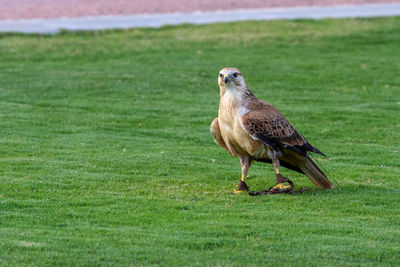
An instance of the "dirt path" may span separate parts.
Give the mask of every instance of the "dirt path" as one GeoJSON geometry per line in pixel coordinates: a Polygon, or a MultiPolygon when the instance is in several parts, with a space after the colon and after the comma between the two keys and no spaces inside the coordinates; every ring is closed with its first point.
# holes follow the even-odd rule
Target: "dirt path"
{"type": "Polygon", "coordinates": [[[242,0],[238,1],[232,0],[149,0],[52,0],[0,0],[0,20],[14,20],[19,19],[42,18],[76,17],[85,16],[116,15],[127,15],[149,13],[160,13],[183,12],[224,10],[263,8],[280,7],[313,6],[345,5],[352,4],[358,5],[376,3],[400,3],[400,0],[267,0],[242,0]]]}

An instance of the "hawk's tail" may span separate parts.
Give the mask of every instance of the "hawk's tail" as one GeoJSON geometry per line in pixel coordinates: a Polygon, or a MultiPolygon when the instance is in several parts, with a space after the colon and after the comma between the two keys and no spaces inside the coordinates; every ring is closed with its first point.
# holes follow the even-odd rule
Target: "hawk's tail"
{"type": "Polygon", "coordinates": [[[306,157],[306,161],[300,167],[299,165],[300,168],[309,179],[319,188],[325,189],[329,189],[333,188],[333,184],[315,163],[307,154],[306,157]]]}

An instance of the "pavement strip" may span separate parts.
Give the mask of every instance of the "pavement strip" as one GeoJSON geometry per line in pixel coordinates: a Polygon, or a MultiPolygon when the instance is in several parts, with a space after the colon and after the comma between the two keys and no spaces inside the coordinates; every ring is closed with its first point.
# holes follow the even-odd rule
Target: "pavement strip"
{"type": "Polygon", "coordinates": [[[332,18],[357,17],[372,17],[395,16],[400,15],[400,3],[391,3],[387,4],[351,5],[330,6],[316,7],[317,6],[281,8],[253,9],[245,9],[224,11],[204,12],[180,13],[149,14],[114,16],[101,16],[85,17],[65,18],[43,19],[0,20],[0,32],[13,32],[28,33],[51,34],[58,33],[61,29],[72,31],[84,31],[110,29],[122,29],[140,27],[160,27],[164,25],[174,25],[186,23],[195,24],[204,24],[220,22],[226,22],[250,20],[266,20],[307,18],[311,19],[332,18]]]}

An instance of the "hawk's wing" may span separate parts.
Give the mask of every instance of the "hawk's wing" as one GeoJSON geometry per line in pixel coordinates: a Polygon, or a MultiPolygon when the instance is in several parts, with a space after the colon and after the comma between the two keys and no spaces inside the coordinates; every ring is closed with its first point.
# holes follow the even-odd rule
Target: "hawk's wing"
{"type": "Polygon", "coordinates": [[[304,137],[299,133],[293,127],[280,112],[271,105],[260,100],[253,100],[247,107],[251,110],[242,117],[241,124],[245,131],[255,139],[260,141],[276,151],[280,151],[286,147],[304,155],[309,151],[322,154],[319,150],[310,145],[304,137]]]}

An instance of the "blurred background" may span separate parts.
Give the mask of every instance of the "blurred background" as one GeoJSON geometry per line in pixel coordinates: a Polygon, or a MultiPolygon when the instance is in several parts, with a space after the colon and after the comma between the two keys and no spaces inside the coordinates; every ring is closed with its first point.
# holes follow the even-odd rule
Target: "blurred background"
{"type": "Polygon", "coordinates": [[[112,1],[104,0],[15,0],[11,1],[7,0],[0,0],[0,20],[12,20],[38,18],[78,17],[83,16],[118,15],[125,15],[155,13],[189,12],[198,11],[232,10],[239,9],[250,9],[288,7],[315,6],[357,5],[363,5],[377,3],[381,4],[386,3],[399,3],[400,0],[243,0],[239,1],[229,0],[150,0],[116,0],[112,1]]]}

